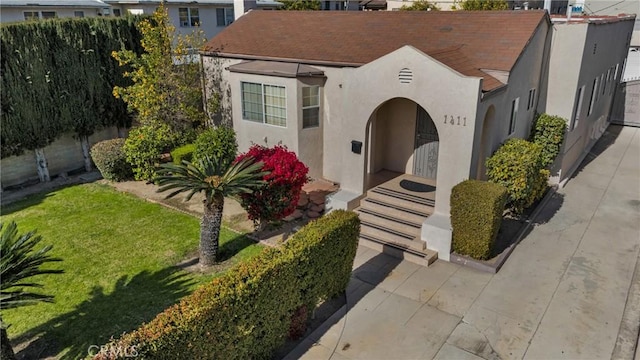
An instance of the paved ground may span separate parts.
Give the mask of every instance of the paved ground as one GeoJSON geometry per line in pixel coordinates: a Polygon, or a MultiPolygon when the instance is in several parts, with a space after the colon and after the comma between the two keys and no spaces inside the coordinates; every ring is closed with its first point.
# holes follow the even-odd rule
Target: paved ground
{"type": "Polygon", "coordinates": [[[573,179],[546,203],[536,219],[538,223],[518,246],[498,274],[490,275],[439,260],[428,269],[362,248],[358,250],[351,284],[347,291],[347,305],[300,344],[286,359],[499,359],[634,359],[640,323],[640,272],[638,264],[640,247],[640,129],[611,126],[573,179]]]}

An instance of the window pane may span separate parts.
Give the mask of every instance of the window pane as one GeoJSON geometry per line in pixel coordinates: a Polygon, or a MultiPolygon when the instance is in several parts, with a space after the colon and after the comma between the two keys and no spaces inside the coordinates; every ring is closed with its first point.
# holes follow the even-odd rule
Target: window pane
{"type": "Polygon", "coordinates": [[[189,26],[188,13],[188,9],[186,8],[179,8],[179,18],[180,26],[182,27],[189,26]]]}
{"type": "Polygon", "coordinates": [[[225,8],[225,25],[230,25],[234,20],[235,19],[234,10],[233,8],[225,8]]]}
{"type": "Polygon", "coordinates": [[[281,126],[286,126],[286,105],[285,88],[280,86],[264,85],[265,118],[265,122],[269,124],[281,126]]]}
{"type": "Polygon", "coordinates": [[[82,11],[74,11],[74,17],[83,18],[84,16],[84,12],[82,11]]]}
{"type": "Polygon", "coordinates": [[[199,14],[199,9],[197,8],[190,8],[190,25],[193,26],[198,26],[200,25],[199,14]]]}
{"type": "Polygon", "coordinates": [[[318,127],[319,125],[319,108],[317,107],[313,107],[315,108],[303,109],[303,128],[318,127]]]}
{"type": "Polygon", "coordinates": [[[27,20],[35,20],[39,19],[39,17],[38,12],[32,11],[25,11],[24,14],[24,19],[27,20]]]}
{"type": "Polygon", "coordinates": [[[42,14],[42,18],[45,19],[51,19],[56,17],[56,12],[50,11],[43,11],[42,14]]]}
{"type": "Polygon", "coordinates": [[[223,8],[217,8],[216,11],[216,25],[219,27],[225,26],[225,12],[223,8]]]}
{"type": "Polygon", "coordinates": [[[241,82],[242,101],[242,105],[243,119],[252,121],[263,122],[263,107],[262,100],[261,85],[260,84],[241,82]]]}

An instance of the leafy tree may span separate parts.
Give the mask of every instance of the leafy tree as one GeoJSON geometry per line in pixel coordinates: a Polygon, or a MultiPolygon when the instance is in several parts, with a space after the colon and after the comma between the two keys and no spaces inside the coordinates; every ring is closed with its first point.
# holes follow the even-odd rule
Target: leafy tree
{"type": "Polygon", "coordinates": [[[206,129],[197,137],[195,144],[195,149],[193,155],[194,162],[197,164],[201,159],[205,159],[207,157],[219,159],[221,167],[226,168],[232,164],[237,155],[238,147],[234,130],[232,128],[225,126],[217,126],[217,127],[206,129]]]}
{"type": "MultiPolygon", "coordinates": [[[[58,274],[64,271],[53,269],[42,269],[41,266],[46,263],[61,261],[61,259],[51,257],[48,253],[52,248],[51,244],[38,250],[34,250],[42,240],[41,236],[36,236],[34,231],[24,234],[18,234],[17,225],[12,221],[7,227],[0,223],[0,276],[2,280],[0,284],[0,310],[5,310],[35,304],[39,302],[53,302],[52,296],[31,291],[44,286],[40,284],[33,282],[32,277],[45,274],[58,274]]],[[[8,338],[7,327],[0,315],[0,349],[0,359],[16,359],[8,338]]]]}
{"type": "Polygon", "coordinates": [[[165,7],[162,3],[150,19],[142,20],[137,26],[142,35],[141,45],[146,52],[139,55],[131,50],[114,51],[112,55],[120,65],[128,69],[123,75],[133,80],[133,84],[129,86],[114,86],[113,95],[124,100],[128,105],[129,109],[137,114],[139,122],[143,124],[159,121],[168,124],[176,131],[184,131],[201,125],[206,119],[202,98],[200,65],[196,52],[205,42],[202,30],[197,30],[190,34],[184,35],[177,34],[165,7]]]}
{"type": "Polygon", "coordinates": [[[413,2],[410,6],[404,5],[399,9],[401,10],[412,11],[436,11],[440,10],[440,8],[434,4],[430,3],[429,1],[423,0],[416,0],[418,1],[413,1],[413,2]]]}
{"type": "Polygon", "coordinates": [[[171,147],[174,138],[169,126],[163,123],[155,122],[150,123],[132,128],[125,142],[123,148],[127,161],[132,167],[135,180],[152,180],[156,174],[156,165],[159,161],[163,151],[171,147]]]}
{"type": "Polygon", "coordinates": [[[321,10],[321,2],[318,0],[285,0],[280,2],[283,4],[278,10],[321,10]]]}
{"type": "Polygon", "coordinates": [[[248,152],[239,156],[238,161],[249,157],[264,163],[262,170],[266,172],[264,176],[265,183],[250,195],[241,195],[241,204],[248,213],[248,217],[260,228],[264,228],[270,221],[278,220],[293,213],[297,205],[302,187],[308,180],[307,176],[308,170],[307,166],[298,159],[295,153],[290,151],[284,146],[276,146],[269,148],[256,144],[250,148],[248,152]]]}
{"type": "Polygon", "coordinates": [[[204,193],[204,212],[201,222],[200,234],[199,261],[200,265],[204,267],[212,265],[216,262],[216,258],[218,251],[219,237],[225,197],[251,193],[263,183],[262,178],[268,173],[259,171],[264,165],[249,158],[242,159],[229,167],[222,167],[220,159],[207,157],[197,166],[185,160],[181,165],[169,164],[164,164],[158,172],[159,176],[156,180],[160,186],[157,192],[164,192],[168,190],[174,190],[165,197],[170,198],[184,192],[188,192],[185,201],[190,200],[196,193],[204,193]]]}
{"type": "Polygon", "coordinates": [[[508,2],[505,0],[463,0],[456,4],[456,9],[458,6],[463,10],[508,10],[509,8],[508,2]]]}

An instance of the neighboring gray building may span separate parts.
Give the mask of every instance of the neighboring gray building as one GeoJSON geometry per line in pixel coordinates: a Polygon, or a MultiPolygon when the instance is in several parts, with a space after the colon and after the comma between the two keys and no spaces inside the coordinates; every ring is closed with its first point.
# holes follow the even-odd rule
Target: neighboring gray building
{"type": "Polygon", "coordinates": [[[253,143],[271,145],[282,143],[292,149],[309,167],[311,176],[339,183],[340,191],[329,198],[328,207],[354,208],[360,205],[363,239],[375,245],[406,250],[403,256],[429,257],[429,250],[437,251],[440,259],[449,260],[451,234],[449,198],[453,186],[468,178],[485,178],[484,162],[507,138],[528,138],[535,112],[559,115],[568,119],[567,140],[555,169],[555,181],[565,181],[609,124],[608,115],[627,51],[635,16],[575,18],[569,22],[551,19],[545,11],[457,12],[250,12],[208,42],[202,54],[208,83],[220,78],[226,106],[243,152],[253,143]]]}
{"type": "Polygon", "coordinates": [[[100,0],[2,0],[0,3],[0,22],[4,23],[28,20],[40,20],[61,17],[84,17],[109,16],[111,12],[110,5],[100,0]]]}

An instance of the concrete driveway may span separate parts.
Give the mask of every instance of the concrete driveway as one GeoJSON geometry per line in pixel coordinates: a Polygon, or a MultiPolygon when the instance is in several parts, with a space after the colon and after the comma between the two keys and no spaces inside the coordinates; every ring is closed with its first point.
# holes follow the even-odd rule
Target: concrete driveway
{"type": "Polygon", "coordinates": [[[287,358],[332,359],[604,359],[612,358],[634,359],[640,323],[640,271],[638,263],[640,248],[640,129],[611,126],[570,181],[546,203],[534,221],[536,225],[518,246],[498,274],[490,275],[439,260],[428,269],[363,248],[359,249],[347,295],[347,305],[301,343],[287,358]]]}

